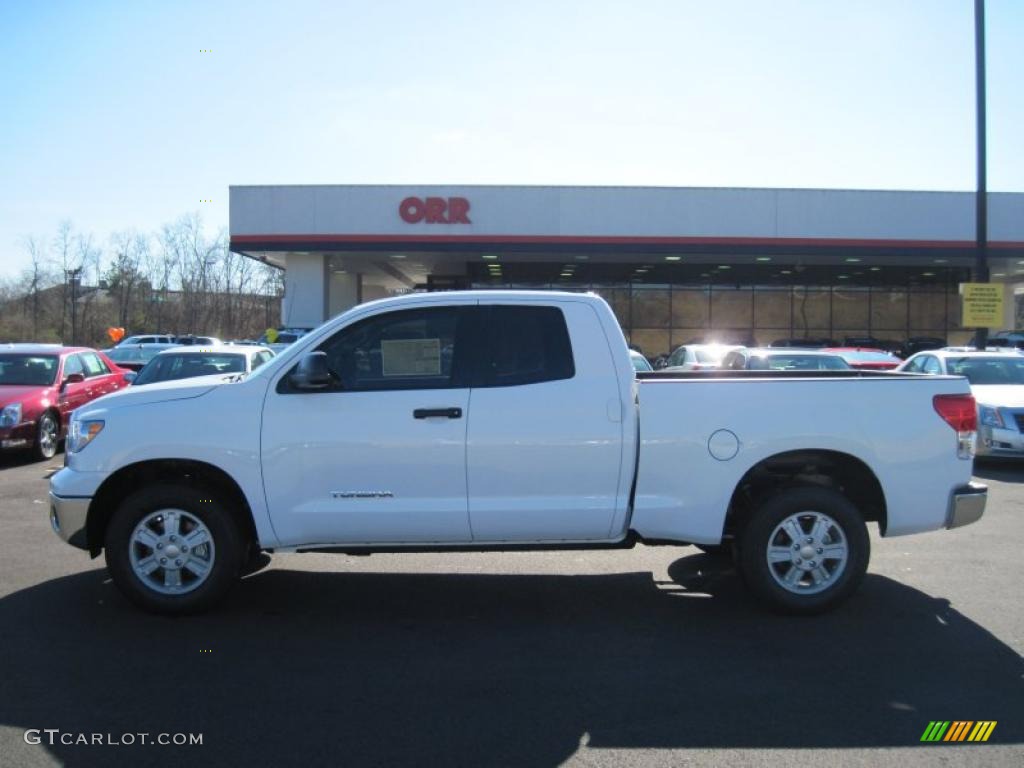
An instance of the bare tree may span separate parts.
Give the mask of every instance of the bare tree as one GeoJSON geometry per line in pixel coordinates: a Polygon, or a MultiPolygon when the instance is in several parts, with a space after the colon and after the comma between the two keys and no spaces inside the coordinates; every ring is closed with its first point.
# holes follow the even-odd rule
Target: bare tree
{"type": "Polygon", "coordinates": [[[34,237],[30,237],[25,240],[25,247],[30,259],[29,267],[23,272],[24,295],[25,309],[31,318],[32,338],[37,340],[40,336],[40,331],[43,307],[42,294],[43,289],[49,286],[50,278],[46,265],[47,260],[45,247],[40,240],[34,237]]]}
{"type": "Polygon", "coordinates": [[[69,312],[69,293],[70,277],[76,269],[80,269],[82,265],[76,262],[74,229],[72,223],[65,219],[59,223],[57,232],[53,241],[53,259],[61,281],[61,311],[59,336],[63,340],[67,338],[67,320],[69,312]]]}
{"type": "Polygon", "coordinates": [[[149,250],[149,238],[134,231],[128,230],[111,235],[112,256],[110,265],[106,272],[107,289],[114,298],[119,311],[117,322],[120,327],[129,328],[135,325],[135,311],[138,298],[137,293],[140,284],[145,278],[142,268],[149,250]]]}

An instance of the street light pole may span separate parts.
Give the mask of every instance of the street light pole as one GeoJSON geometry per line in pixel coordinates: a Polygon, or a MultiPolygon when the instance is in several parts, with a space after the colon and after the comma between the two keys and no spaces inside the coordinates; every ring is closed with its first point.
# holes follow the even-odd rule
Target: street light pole
{"type": "MultiPolygon", "coordinates": [[[[977,162],[976,219],[976,231],[974,281],[980,283],[991,282],[988,263],[987,208],[986,112],[985,71],[985,0],[974,0],[976,80],[976,128],[977,162]]],[[[988,328],[976,328],[975,347],[982,350],[987,346],[988,328]]]]}
{"type": "Polygon", "coordinates": [[[77,307],[76,303],[77,295],[77,288],[82,270],[82,267],[73,269],[65,270],[66,278],[70,284],[71,292],[71,345],[74,346],[77,341],[77,307]]]}

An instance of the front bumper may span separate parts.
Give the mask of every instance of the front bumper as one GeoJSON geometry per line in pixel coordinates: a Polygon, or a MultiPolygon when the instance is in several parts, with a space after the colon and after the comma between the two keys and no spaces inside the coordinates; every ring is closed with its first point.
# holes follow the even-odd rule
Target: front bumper
{"type": "Polygon", "coordinates": [[[50,502],[50,522],[54,532],[66,542],[81,549],[88,549],[88,544],[86,538],[86,521],[91,498],[85,497],[62,497],[55,495],[51,490],[49,494],[50,502]]]}
{"type": "MultiPolygon", "coordinates": [[[[995,427],[988,425],[979,425],[976,449],[976,456],[1015,456],[1024,457],[1024,433],[1015,428],[995,427]]],[[[1004,415],[1004,419],[1010,417],[1004,415]]]]}
{"type": "Polygon", "coordinates": [[[33,429],[34,425],[30,423],[23,423],[13,427],[0,428],[0,449],[20,449],[28,447],[34,442],[34,433],[33,429]]]}
{"type": "Polygon", "coordinates": [[[979,483],[972,482],[966,485],[958,487],[951,493],[946,522],[946,528],[950,529],[964,526],[978,521],[983,515],[987,499],[987,486],[979,483]]]}

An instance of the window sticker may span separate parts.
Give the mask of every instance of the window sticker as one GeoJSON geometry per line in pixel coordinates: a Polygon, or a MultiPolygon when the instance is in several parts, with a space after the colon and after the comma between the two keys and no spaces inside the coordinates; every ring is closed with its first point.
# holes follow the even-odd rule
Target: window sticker
{"type": "Polygon", "coordinates": [[[440,339],[381,340],[382,372],[383,376],[441,376],[441,352],[440,339]]]}

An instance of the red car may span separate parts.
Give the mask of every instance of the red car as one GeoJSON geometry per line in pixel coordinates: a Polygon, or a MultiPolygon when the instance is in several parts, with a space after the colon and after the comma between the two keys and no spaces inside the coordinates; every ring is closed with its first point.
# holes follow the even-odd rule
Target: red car
{"type": "Polygon", "coordinates": [[[65,436],[71,411],[97,398],[126,386],[125,372],[102,353],[87,348],[29,344],[0,345],[0,450],[30,448],[37,459],[50,459],[56,454],[59,443],[65,436]]]}
{"type": "Polygon", "coordinates": [[[838,355],[843,358],[852,368],[864,370],[893,370],[902,363],[900,359],[888,352],[879,349],[856,347],[834,347],[825,349],[821,351],[838,355]]]}

